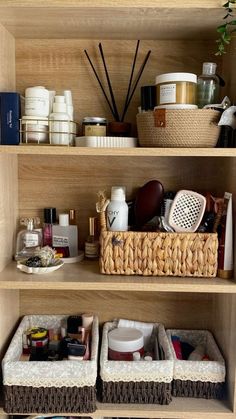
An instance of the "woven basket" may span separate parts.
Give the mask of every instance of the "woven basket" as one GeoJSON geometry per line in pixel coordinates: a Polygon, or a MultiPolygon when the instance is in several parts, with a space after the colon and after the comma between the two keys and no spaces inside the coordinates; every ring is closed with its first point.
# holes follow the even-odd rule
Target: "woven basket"
{"type": "Polygon", "coordinates": [[[220,115],[218,111],[209,109],[200,109],[192,110],[188,109],[184,110],[173,110],[159,109],[152,112],[146,112],[137,114],[137,125],[139,142],[140,146],[145,147],[215,147],[220,133],[220,127],[217,125],[219,120],[220,115]]]}
{"type": "Polygon", "coordinates": [[[190,397],[210,399],[218,399],[222,398],[224,394],[225,370],[225,362],[211,333],[206,330],[167,330],[166,332],[171,347],[171,351],[174,358],[174,367],[172,387],[172,395],[176,397],[190,397]],[[181,360],[177,359],[175,353],[171,340],[172,335],[178,336],[181,340],[190,344],[195,347],[200,344],[204,346],[207,354],[211,360],[209,361],[195,361],[181,360]]]}
{"type": "Polygon", "coordinates": [[[65,317],[61,315],[43,316],[45,315],[35,316],[25,316],[21,322],[12,340],[5,356],[2,362],[4,394],[4,410],[8,413],[19,413],[23,414],[34,413],[90,413],[96,411],[96,387],[98,347],[98,318],[94,317],[92,332],[91,357],[89,361],[50,361],[38,362],[34,361],[28,362],[19,360],[22,352],[22,336],[24,331],[33,326],[39,326],[49,328],[59,327],[61,319],[65,317]]]}
{"type": "Polygon", "coordinates": [[[199,277],[215,277],[217,272],[217,261],[218,239],[216,233],[170,233],[148,232],[134,232],[130,231],[122,232],[107,231],[105,209],[106,207],[105,196],[99,204],[100,220],[101,229],[100,240],[100,271],[104,274],[131,275],[162,276],[199,277]]]}
{"type": "Polygon", "coordinates": [[[165,331],[163,325],[157,323],[153,324],[154,330],[163,349],[165,354],[165,360],[154,361],[150,362],[144,361],[114,361],[108,360],[108,332],[117,326],[117,322],[109,322],[104,325],[103,330],[102,343],[100,361],[101,387],[101,401],[105,403],[129,403],[152,404],[161,404],[166,405],[170,403],[172,399],[171,394],[171,384],[173,376],[173,358],[165,331]]]}

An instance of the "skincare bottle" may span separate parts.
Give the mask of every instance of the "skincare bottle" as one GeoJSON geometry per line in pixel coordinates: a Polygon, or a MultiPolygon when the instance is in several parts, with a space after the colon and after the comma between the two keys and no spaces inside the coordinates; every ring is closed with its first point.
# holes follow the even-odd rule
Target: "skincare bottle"
{"type": "Polygon", "coordinates": [[[98,259],[99,255],[99,241],[97,235],[97,221],[98,221],[96,217],[89,217],[89,234],[86,240],[85,245],[85,257],[89,259],[98,259]]]}
{"type": "Polygon", "coordinates": [[[74,257],[78,256],[78,230],[76,225],[69,225],[69,214],[59,214],[59,225],[52,225],[52,244],[55,249],[58,253],[62,253],[62,257],[74,257]]]}
{"type": "Polygon", "coordinates": [[[41,230],[38,230],[34,229],[34,224],[38,223],[39,225],[39,220],[38,218],[32,219],[34,218],[24,218],[20,220],[21,225],[26,225],[26,229],[20,231],[17,236],[15,260],[19,260],[21,259],[28,258],[34,255],[35,251],[42,245],[42,235],[40,231],[41,230]]]}
{"type": "Polygon", "coordinates": [[[125,200],[125,187],[119,186],[113,186],[111,190],[111,200],[107,208],[107,229],[111,231],[128,231],[128,206],[125,200]]]}
{"type": "Polygon", "coordinates": [[[43,235],[43,246],[48,246],[52,247],[52,225],[56,223],[56,208],[44,208],[44,216],[43,235]]]}
{"type": "Polygon", "coordinates": [[[219,78],[215,75],[217,65],[214,63],[203,63],[202,75],[198,77],[197,86],[197,103],[199,108],[203,108],[206,105],[211,104],[215,104],[219,102],[219,78]]]}
{"type": "Polygon", "coordinates": [[[67,107],[64,96],[55,96],[55,100],[53,104],[53,113],[50,114],[49,119],[49,136],[50,144],[55,145],[69,145],[70,141],[70,118],[67,112],[67,107]]]}

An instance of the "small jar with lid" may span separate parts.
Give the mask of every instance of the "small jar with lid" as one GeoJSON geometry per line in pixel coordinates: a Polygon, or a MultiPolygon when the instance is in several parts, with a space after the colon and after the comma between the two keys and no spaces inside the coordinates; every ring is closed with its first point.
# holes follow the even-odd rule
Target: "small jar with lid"
{"type": "Polygon", "coordinates": [[[48,118],[44,117],[28,116],[23,116],[21,120],[21,124],[22,142],[24,143],[45,144],[49,143],[49,135],[48,118]]]}
{"type": "Polygon", "coordinates": [[[144,353],[144,338],[143,333],[139,330],[134,328],[126,327],[121,327],[111,330],[108,334],[108,356],[110,360],[123,361],[133,361],[133,352],[139,352],[142,357],[144,353]]]}
{"type": "Polygon", "coordinates": [[[157,105],[156,108],[177,109],[197,109],[197,75],[190,73],[184,73],[179,72],[175,73],[168,73],[156,76],[156,83],[157,93],[156,97],[157,101],[157,105]]]}
{"type": "Polygon", "coordinates": [[[106,118],[96,117],[84,117],[82,123],[82,135],[85,136],[106,136],[107,132],[107,122],[106,118]]]}

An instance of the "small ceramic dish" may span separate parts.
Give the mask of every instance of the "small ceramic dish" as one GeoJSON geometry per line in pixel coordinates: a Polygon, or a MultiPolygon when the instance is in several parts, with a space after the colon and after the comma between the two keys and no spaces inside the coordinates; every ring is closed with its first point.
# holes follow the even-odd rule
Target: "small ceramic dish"
{"type": "Polygon", "coordinates": [[[61,260],[59,259],[54,262],[56,263],[52,265],[47,267],[30,267],[25,265],[25,262],[27,261],[21,261],[17,262],[17,268],[23,272],[30,274],[45,274],[50,273],[60,268],[64,265],[64,262],[61,260]]]}

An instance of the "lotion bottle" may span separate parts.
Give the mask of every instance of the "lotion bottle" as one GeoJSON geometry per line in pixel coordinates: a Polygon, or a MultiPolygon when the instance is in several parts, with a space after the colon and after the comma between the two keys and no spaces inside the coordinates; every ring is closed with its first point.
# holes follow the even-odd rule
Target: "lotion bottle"
{"type": "Polygon", "coordinates": [[[49,136],[50,144],[55,145],[70,145],[70,117],[67,112],[67,106],[65,102],[65,96],[55,96],[55,101],[53,104],[53,113],[50,114],[49,119],[49,136]]]}
{"type": "Polygon", "coordinates": [[[107,208],[107,229],[111,231],[128,231],[128,206],[125,200],[125,187],[119,186],[113,186],[111,190],[111,200],[107,208]]]}

